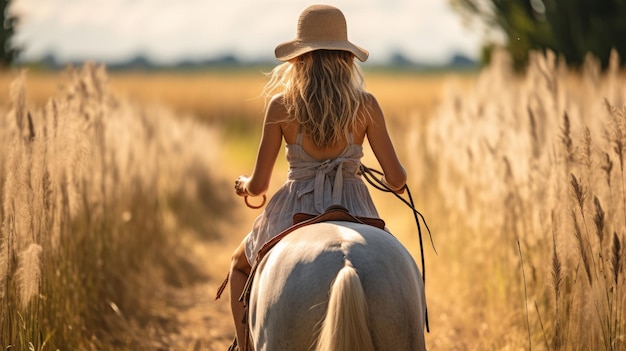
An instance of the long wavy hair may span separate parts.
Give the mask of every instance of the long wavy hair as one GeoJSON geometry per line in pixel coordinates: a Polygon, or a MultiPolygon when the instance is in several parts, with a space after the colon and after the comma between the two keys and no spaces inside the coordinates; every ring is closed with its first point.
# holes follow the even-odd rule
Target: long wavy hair
{"type": "Polygon", "coordinates": [[[283,102],[288,112],[287,122],[296,120],[302,127],[304,131],[318,147],[331,147],[347,139],[349,132],[355,130],[356,126],[366,122],[361,116],[368,117],[368,113],[360,114],[366,96],[362,72],[354,60],[354,55],[348,51],[328,50],[316,50],[304,54],[290,61],[277,66],[269,73],[270,79],[264,89],[264,95],[268,98],[277,91],[282,91],[283,102]]]}

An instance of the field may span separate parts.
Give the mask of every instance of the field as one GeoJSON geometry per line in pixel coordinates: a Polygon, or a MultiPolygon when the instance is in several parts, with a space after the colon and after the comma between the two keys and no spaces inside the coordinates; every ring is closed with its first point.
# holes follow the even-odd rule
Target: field
{"type": "MultiPolygon", "coordinates": [[[[14,349],[59,350],[218,350],[225,349],[233,335],[227,299],[212,301],[226,271],[231,251],[244,236],[258,211],[247,209],[231,189],[236,176],[252,171],[265,103],[258,96],[267,78],[258,69],[196,72],[108,73],[101,67],[88,65],[60,73],[38,72],[7,72],[0,74],[0,224],[0,344],[14,349]]],[[[427,293],[431,330],[426,339],[429,350],[626,350],[626,254],[626,200],[624,170],[626,135],[626,85],[617,65],[602,73],[592,59],[579,73],[564,68],[553,55],[535,55],[524,75],[511,73],[504,54],[479,73],[424,73],[393,71],[365,71],[367,87],[379,99],[401,158],[409,172],[409,186],[432,232],[438,255],[425,240],[427,293]]],[[[374,200],[392,232],[420,259],[415,226],[411,212],[392,196],[372,190],[374,200]]],[[[270,193],[283,181],[286,169],[283,161],[277,164],[270,193]]],[[[363,163],[378,168],[369,155],[363,163]]]]}

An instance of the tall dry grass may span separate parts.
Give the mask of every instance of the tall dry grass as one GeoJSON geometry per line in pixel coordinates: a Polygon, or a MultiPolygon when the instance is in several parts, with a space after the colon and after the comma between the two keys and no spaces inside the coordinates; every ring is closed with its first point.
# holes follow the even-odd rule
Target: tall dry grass
{"type": "Polygon", "coordinates": [[[227,203],[213,174],[220,161],[220,143],[216,131],[190,118],[183,118],[157,105],[145,106],[130,102],[111,93],[104,67],[87,65],[81,69],[69,69],[60,92],[42,107],[27,104],[26,75],[21,73],[11,84],[11,106],[3,106],[0,115],[0,224],[0,344],[4,348],[23,350],[154,349],[167,346],[159,344],[165,324],[152,314],[162,285],[184,286],[199,278],[190,248],[185,245],[185,234],[216,238],[217,218],[226,214],[227,203]]]}
{"type": "MultiPolygon", "coordinates": [[[[553,54],[535,55],[526,75],[511,73],[505,55],[477,75],[429,75],[365,70],[367,86],[383,106],[395,146],[408,167],[411,190],[433,233],[439,256],[426,248],[427,290],[431,327],[426,343],[433,350],[576,350],[619,350],[625,348],[624,255],[625,225],[623,168],[625,76],[617,70],[617,58],[609,71],[602,73],[592,58],[581,72],[568,71],[553,54]],[[445,84],[450,77],[459,84],[445,84]]],[[[154,349],[168,347],[160,344],[146,345],[145,340],[158,340],[164,321],[150,312],[159,289],[146,288],[146,281],[183,285],[194,278],[194,272],[182,275],[177,253],[186,249],[178,240],[186,232],[209,233],[213,222],[198,220],[207,213],[227,213],[229,207],[213,205],[215,182],[206,166],[219,162],[219,178],[247,172],[253,163],[262,124],[263,100],[256,98],[267,78],[260,71],[172,73],[116,73],[98,78],[105,96],[82,92],[81,81],[92,81],[90,70],[65,74],[66,87],[46,110],[29,108],[35,137],[31,142],[28,115],[23,116],[19,128],[4,129],[5,121],[18,126],[17,111],[9,116],[2,114],[0,133],[0,175],[3,204],[10,161],[21,169],[11,188],[24,189],[16,208],[0,207],[0,218],[43,218],[28,224],[46,234],[58,232],[64,244],[52,250],[45,241],[32,241],[13,252],[9,285],[13,290],[11,324],[26,319],[21,299],[29,300],[26,309],[46,310],[46,317],[10,334],[23,340],[46,340],[62,349],[154,349]],[[70,137],[62,146],[57,136],[46,143],[45,162],[48,176],[24,182],[44,157],[39,151],[23,156],[23,150],[34,150],[40,130],[52,130],[54,107],[58,116],[74,116],[60,125],[70,137]],[[22,203],[44,198],[52,210],[35,212],[22,203]],[[214,131],[198,124],[198,119],[226,132],[226,137],[216,142],[214,131]],[[144,343],[124,336],[120,328],[145,337],[144,343]],[[111,89],[132,97],[132,103],[112,94],[111,89]],[[21,152],[7,151],[19,139],[21,152]],[[33,295],[32,283],[39,278],[38,291],[33,295]],[[73,174],[60,182],[55,174],[73,174]],[[174,113],[156,107],[155,103],[170,107],[174,113]],[[63,163],[52,155],[66,154],[63,163]],[[171,250],[171,255],[163,256],[163,247],[171,250]],[[189,113],[194,120],[178,118],[189,113]]],[[[371,191],[378,208],[395,235],[419,258],[412,217],[394,197],[371,191]]],[[[37,74],[34,82],[22,80],[27,96],[12,95],[11,106],[42,101],[61,80],[57,75],[37,74]]],[[[281,185],[286,165],[279,161],[273,182],[281,185]]],[[[215,253],[233,249],[222,243],[216,243],[215,253]]],[[[370,153],[365,163],[377,166],[370,153]]],[[[8,323],[6,318],[0,333],[4,337],[8,323]]]]}
{"type": "MultiPolygon", "coordinates": [[[[478,77],[471,89],[448,88],[438,112],[429,121],[427,130],[415,137],[425,149],[422,162],[412,168],[436,187],[431,192],[438,215],[439,239],[443,260],[436,260],[450,287],[459,289],[445,297],[463,300],[463,311],[453,316],[458,321],[450,324],[450,315],[436,315],[434,325],[441,323],[453,329],[433,335],[431,346],[453,349],[494,350],[509,349],[582,350],[626,350],[626,279],[624,246],[626,242],[626,182],[624,171],[626,136],[626,87],[623,74],[619,70],[619,59],[614,52],[608,71],[602,73],[597,61],[590,56],[581,72],[572,72],[552,53],[533,53],[526,74],[519,76],[511,71],[509,57],[501,53],[478,77]],[[460,334],[473,336],[471,341],[461,345],[452,339],[460,334]]],[[[436,306],[444,303],[431,294],[436,306]]]]}

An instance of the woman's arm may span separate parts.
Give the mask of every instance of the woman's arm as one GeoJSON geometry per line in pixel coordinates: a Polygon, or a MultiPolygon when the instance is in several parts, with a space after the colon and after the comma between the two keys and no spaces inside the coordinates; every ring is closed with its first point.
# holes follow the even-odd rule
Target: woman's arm
{"type": "Polygon", "coordinates": [[[367,128],[366,132],[369,143],[384,173],[384,181],[392,190],[401,191],[406,183],[407,175],[405,170],[398,158],[388,133],[383,113],[375,97],[369,94],[366,100],[366,105],[371,117],[371,121],[367,128]]]}
{"type": "Polygon", "coordinates": [[[241,196],[249,195],[254,196],[262,195],[268,190],[272,173],[282,142],[283,133],[279,121],[283,120],[286,112],[279,97],[274,97],[269,103],[264,120],[263,130],[256,161],[252,176],[240,176],[235,183],[239,186],[236,193],[241,196]]]}

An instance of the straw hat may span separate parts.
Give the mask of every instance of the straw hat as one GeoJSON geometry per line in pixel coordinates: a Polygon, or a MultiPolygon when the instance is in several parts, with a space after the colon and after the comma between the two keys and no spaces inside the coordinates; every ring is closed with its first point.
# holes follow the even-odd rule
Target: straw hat
{"type": "Polygon", "coordinates": [[[296,38],[292,40],[278,45],[275,49],[275,55],[278,60],[282,61],[286,61],[308,52],[321,49],[330,50],[339,50],[351,52],[362,62],[367,60],[369,52],[349,42],[347,38],[347,29],[346,20],[342,12],[337,8],[327,5],[314,5],[305,9],[300,16],[298,23],[297,34],[296,38]]]}

